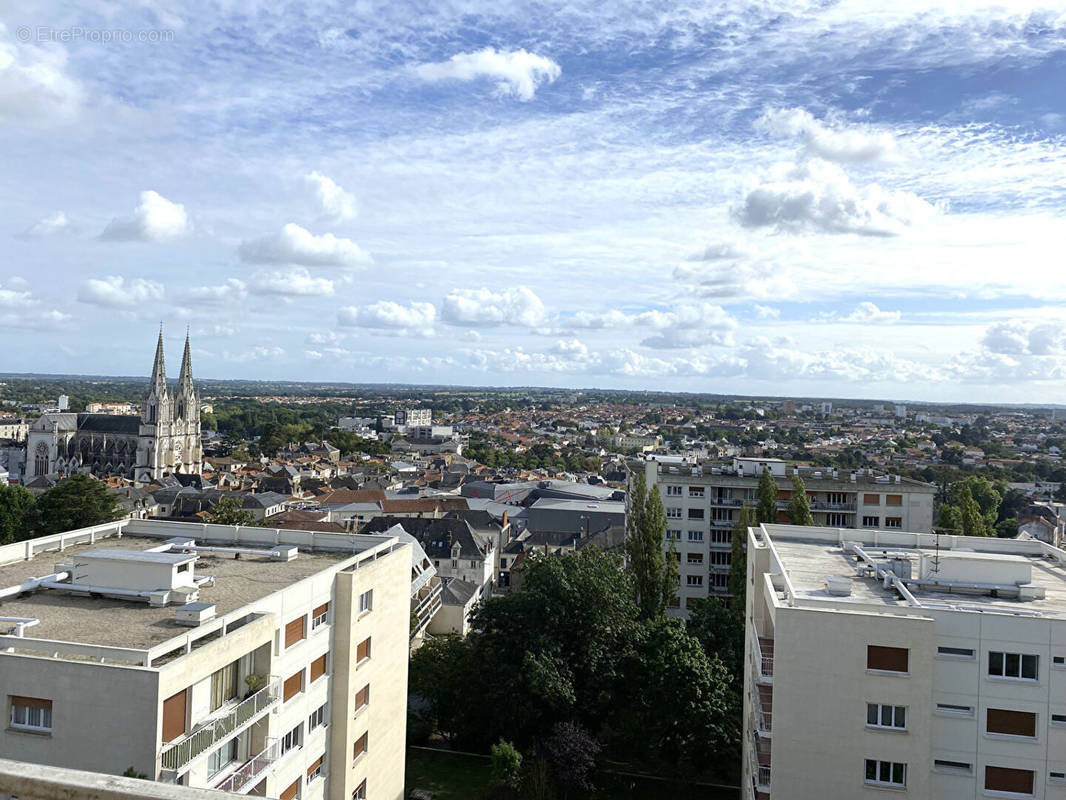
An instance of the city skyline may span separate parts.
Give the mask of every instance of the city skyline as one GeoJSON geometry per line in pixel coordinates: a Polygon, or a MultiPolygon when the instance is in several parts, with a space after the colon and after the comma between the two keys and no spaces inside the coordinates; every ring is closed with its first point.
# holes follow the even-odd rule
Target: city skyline
{"type": "Polygon", "coordinates": [[[105,5],[7,10],[0,17],[0,109],[4,183],[5,257],[0,264],[0,328],[12,343],[1,366],[10,373],[142,374],[143,339],[163,318],[170,349],[190,325],[198,374],[207,378],[662,390],[728,394],[1038,403],[1066,387],[1066,280],[1055,269],[1064,187],[1053,178],[1066,166],[1066,102],[1053,91],[1066,57],[1066,11],[1060,3],[1025,0],[1005,9],[964,2],[936,11],[884,3],[803,4],[738,2],[696,7],[501,4],[492,9],[367,4],[285,8],[205,3],[116,11],[105,5]]]}

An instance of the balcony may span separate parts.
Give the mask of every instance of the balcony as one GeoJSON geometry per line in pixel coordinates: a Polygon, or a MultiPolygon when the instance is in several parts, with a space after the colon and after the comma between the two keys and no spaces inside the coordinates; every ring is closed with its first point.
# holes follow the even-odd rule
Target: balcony
{"type": "Polygon", "coordinates": [[[770,738],[772,734],[772,687],[753,684],[749,686],[756,732],[763,738],[770,738]]]}
{"type": "Polygon", "coordinates": [[[267,747],[260,753],[251,759],[229,776],[220,784],[214,788],[219,791],[241,794],[245,794],[249,791],[270,772],[280,756],[280,741],[276,739],[269,739],[267,747]]]}
{"type": "MultiPolygon", "coordinates": [[[[744,501],[742,499],[732,498],[721,498],[712,496],[710,505],[730,507],[741,507],[744,501]]],[[[749,501],[754,504],[755,501],[749,501]]]]}
{"type": "Polygon", "coordinates": [[[412,640],[426,629],[432,618],[442,606],[442,584],[438,576],[434,575],[428,582],[412,594],[411,603],[412,624],[410,634],[412,640]]]}
{"type": "Polygon", "coordinates": [[[262,716],[280,700],[281,680],[274,680],[261,690],[232,706],[224,707],[201,723],[196,729],[166,746],[162,753],[162,769],[174,772],[180,771],[197,757],[209,751],[262,716]]]}
{"type": "Polygon", "coordinates": [[[768,796],[771,790],[771,753],[769,743],[761,741],[756,736],[750,749],[750,763],[753,786],[757,797],[761,795],[768,796]]]}
{"type": "Polygon", "coordinates": [[[774,668],[774,639],[765,637],[752,636],[752,645],[755,673],[758,682],[768,685],[772,685],[774,668]]]}

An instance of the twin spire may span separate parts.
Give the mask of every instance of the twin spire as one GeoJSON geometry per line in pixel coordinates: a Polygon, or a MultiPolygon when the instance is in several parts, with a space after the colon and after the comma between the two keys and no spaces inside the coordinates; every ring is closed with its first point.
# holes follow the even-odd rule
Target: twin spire
{"type": "MultiPolygon", "coordinates": [[[[161,324],[149,387],[158,389],[157,395],[162,396],[166,390],[166,377],[163,336],[163,330],[161,324]]],[[[184,346],[184,351],[178,379],[178,390],[180,394],[186,388],[193,390],[191,366],[191,354],[189,332],[187,328],[187,334],[184,346]]]]}
{"type": "MultiPolygon", "coordinates": [[[[164,351],[163,330],[161,324],[150,382],[142,409],[142,416],[145,422],[152,424],[171,420],[171,403],[167,387],[164,351]]],[[[198,408],[191,367],[191,351],[189,333],[187,329],[183,357],[178,380],[175,422],[186,418],[191,411],[198,408]]]]}

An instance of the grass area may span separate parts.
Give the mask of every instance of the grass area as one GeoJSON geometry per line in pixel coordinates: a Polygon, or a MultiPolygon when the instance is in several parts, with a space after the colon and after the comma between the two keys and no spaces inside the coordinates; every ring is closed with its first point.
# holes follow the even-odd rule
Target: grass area
{"type": "MultiPolygon", "coordinates": [[[[406,789],[430,789],[434,794],[434,800],[477,800],[492,784],[489,759],[453,753],[408,749],[406,767],[406,789]]],[[[678,800],[736,800],[740,794],[735,790],[721,789],[700,785],[627,776],[601,772],[596,777],[597,791],[585,797],[571,796],[571,800],[661,800],[667,798],[678,800]]]]}

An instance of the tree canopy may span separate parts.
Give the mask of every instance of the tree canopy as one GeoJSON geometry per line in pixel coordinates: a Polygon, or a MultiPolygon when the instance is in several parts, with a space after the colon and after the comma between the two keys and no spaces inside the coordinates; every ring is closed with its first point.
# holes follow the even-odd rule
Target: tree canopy
{"type": "Polygon", "coordinates": [[[207,515],[205,521],[214,524],[249,526],[255,526],[259,524],[253,512],[242,508],[241,501],[235,497],[226,497],[221,499],[207,515]]]}
{"type": "Polygon", "coordinates": [[[768,524],[777,522],[777,504],[778,487],[769,469],[764,468],[759,480],[757,491],[756,524],[768,524]]]}
{"type": "Polygon", "coordinates": [[[34,535],[39,536],[102,524],[119,518],[116,496],[110,492],[104,484],[85,474],[76,474],[62,480],[39,497],[35,505],[34,515],[34,535]]]}
{"type": "Polygon", "coordinates": [[[36,500],[33,494],[22,486],[0,485],[0,544],[5,544],[30,538],[34,535],[33,530],[34,521],[33,516],[36,500]]]}
{"type": "Polygon", "coordinates": [[[629,571],[632,576],[636,600],[643,618],[650,619],[660,617],[676,595],[678,576],[676,553],[671,543],[669,551],[664,553],[664,540],[667,523],[661,497],[657,489],[648,490],[644,475],[638,472],[634,479],[629,496],[629,506],[626,517],[626,553],[629,571]]]}
{"type": "Polygon", "coordinates": [[[814,522],[810,509],[809,501],[803,480],[798,473],[793,475],[791,495],[786,510],[790,525],[813,526],[814,522]]]}

